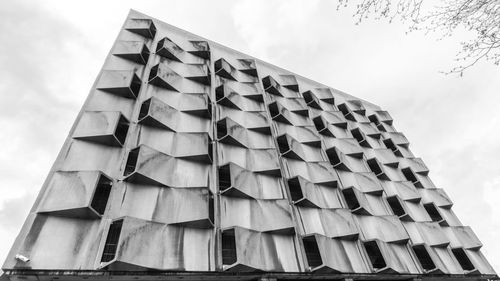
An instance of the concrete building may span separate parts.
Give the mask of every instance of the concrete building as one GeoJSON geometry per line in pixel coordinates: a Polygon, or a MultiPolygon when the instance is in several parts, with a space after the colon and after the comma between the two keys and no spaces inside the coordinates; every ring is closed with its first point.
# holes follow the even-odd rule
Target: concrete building
{"type": "Polygon", "coordinates": [[[131,11],[106,61],[3,266],[5,280],[260,280],[324,279],[331,280],[476,280],[499,279],[481,252],[481,243],[469,226],[463,226],[452,210],[452,202],[443,189],[435,186],[423,161],[412,154],[407,138],[394,128],[391,116],[378,106],[174,27],[135,11],[131,11]]]}

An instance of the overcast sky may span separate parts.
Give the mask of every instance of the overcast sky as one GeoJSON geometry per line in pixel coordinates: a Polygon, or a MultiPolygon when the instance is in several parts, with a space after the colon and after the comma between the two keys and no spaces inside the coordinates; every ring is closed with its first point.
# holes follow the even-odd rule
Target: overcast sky
{"type": "Polygon", "coordinates": [[[459,34],[442,42],[418,32],[405,35],[406,28],[400,24],[370,21],[356,26],[350,10],[336,11],[335,1],[255,0],[229,1],[48,1],[4,0],[0,5],[0,146],[3,150],[0,156],[0,259],[2,263],[79,111],[130,8],[134,9],[176,26],[379,105],[393,116],[396,128],[407,136],[415,155],[423,158],[430,170],[430,176],[438,187],[445,189],[455,203],[453,208],[463,223],[472,227],[485,246],[481,249],[496,270],[500,271],[500,144],[500,68],[486,63],[480,64],[466,72],[464,77],[446,76],[438,72],[448,70],[454,65],[453,58],[466,34],[459,34]]]}

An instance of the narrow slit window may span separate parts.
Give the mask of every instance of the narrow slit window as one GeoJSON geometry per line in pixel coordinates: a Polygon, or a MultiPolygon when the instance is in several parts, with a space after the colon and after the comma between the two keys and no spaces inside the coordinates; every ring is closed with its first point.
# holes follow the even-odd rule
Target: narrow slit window
{"type": "Polygon", "coordinates": [[[381,269],[386,267],[386,263],[381,252],[379,247],[376,241],[368,241],[370,242],[365,242],[363,243],[370,260],[373,268],[376,269],[381,269]]]}
{"type": "Polygon", "coordinates": [[[414,183],[418,181],[418,180],[413,172],[410,168],[403,168],[405,169],[401,169],[401,170],[403,174],[407,180],[412,182],[414,183]]]}
{"type": "Polygon", "coordinates": [[[212,103],[210,98],[208,96],[207,98],[207,108],[208,116],[211,117],[212,115],[212,103]]]}
{"type": "Polygon", "coordinates": [[[309,237],[303,238],[303,242],[307,259],[309,266],[313,268],[322,265],[323,263],[318,245],[315,237],[313,236],[309,237]]]}
{"type": "Polygon", "coordinates": [[[388,197],[386,198],[388,203],[392,210],[394,214],[398,216],[402,216],[406,214],[406,213],[398,198],[395,196],[391,196],[393,197],[388,197]]]}
{"type": "Polygon", "coordinates": [[[151,68],[148,80],[150,81],[151,80],[157,76],[159,68],[159,64],[156,65],[152,67],[151,68]]]}
{"type": "Polygon", "coordinates": [[[227,129],[226,119],[224,119],[217,122],[217,138],[220,139],[226,136],[228,132],[227,129]]]}
{"type": "Polygon", "coordinates": [[[350,112],[345,103],[338,105],[338,108],[344,115],[345,116],[347,117],[350,113],[350,112]]]}
{"type": "Polygon", "coordinates": [[[287,139],[285,135],[281,135],[283,136],[279,136],[277,139],[279,150],[281,154],[288,152],[290,149],[287,139]]]}
{"type": "Polygon", "coordinates": [[[360,207],[360,204],[353,189],[354,188],[350,188],[342,190],[342,193],[344,197],[349,209],[354,210],[360,207]]]}
{"type": "Polygon", "coordinates": [[[387,139],[382,141],[384,142],[384,143],[387,148],[390,149],[394,152],[398,150],[398,149],[394,143],[391,139],[387,139]]]}
{"type": "Polygon", "coordinates": [[[383,172],[378,162],[375,158],[374,158],[367,160],[367,163],[370,169],[375,175],[379,175],[383,173],[383,172]]]}
{"type": "Polygon", "coordinates": [[[237,260],[236,243],[235,238],[235,234],[234,229],[230,229],[232,230],[227,230],[222,232],[222,260],[223,264],[228,265],[234,264],[237,260]]]}
{"type": "Polygon", "coordinates": [[[125,168],[124,175],[125,176],[127,176],[133,173],[135,170],[139,154],[139,152],[140,148],[135,148],[137,149],[134,149],[129,152],[125,168]]]}
{"type": "Polygon", "coordinates": [[[474,265],[472,263],[465,252],[463,248],[454,248],[456,249],[452,249],[452,251],[455,257],[459,263],[463,270],[470,271],[475,269],[474,265]]]}
{"type": "Polygon", "coordinates": [[[319,116],[315,118],[314,117],[313,122],[318,132],[320,132],[324,130],[325,128],[324,122],[323,121],[320,116],[319,116]]]}
{"type": "Polygon", "coordinates": [[[214,197],[212,193],[210,191],[209,194],[209,200],[208,204],[209,218],[212,223],[214,223],[214,197]]]}
{"type": "Polygon", "coordinates": [[[140,94],[139,93],[141,86],[141,81],[137,75],[135,74],[133,74],[133,77],[131,83],[130,88],[135,97],[136,97],[140,94]]]}
{"type": "Polygon", "coordinates": [[[412,247],[423,269],[427,270],[427,271],[435,269],[436,267],[424,245],[416,245],[412,247]]]}
{"type": "Polygon", "coordinates": [[[438,222],[442,221],[443,219],[435,205],[432,203],[426,203],[428,204],[424,204],[424,207],[427,212],[433,221],[438,222]]]}
{"type": "Polygon", "coordinates": [[[151,99],[147,99],[149,100],[144,101],[141,106],[139,116],[139,120],[141,120],[146,117],[149,113],[150,106],[151,102],[151,99]]]}
{"type": "Polygon", "coordinates": [[[213,158],[213,145],[210,139],[208,143],[208,148],[207,153],[210,159],[211,162],[213,158]]]}
{"type": "Polygon", "coordinates": [[[365,139],[362,132],[361,132],[359,128],[358,128],[351,130],[351,132],[353,136],[358,142],[359,144],[363,146],[365,143],[365,139]]]}
{"type": "Polygon", "coordinates": [[[115,131],[115,135],[117,139],[120,143],[122,146],[125,142],[129,127],[129,122],[122,116],[120,116],[119,121],[118,123],[115,131]]]}
{"type": "Polygon", "coordinates": [[[228,163],[227,165],[226,165],[219,167],[218,171],[219,185],[219,190],[223,191],[231,187],[231,178],[230,167],[228,163]]]}
{"type": "Polygon", "coordinates": [[[334,166],[335,166],[341,163],[341,161],[337,151],[335,148],[333,148],[327,151],[327,155],[331,164],[334,166]]]}
{"type": "Polygon", "coordinates": [[[141,52],[141,56],[143,60],[144,64],[147,64],[150,54],[149,49],[145,46],[147,45],[144,45],[141,52]]]}
{"type": "Polygon", "coordinates": [[[111,223],[108,233],[101,260],[101,262],[108,262],[114,259],[116,254],[117,249],[121,231],[123,223],[123,220],[118,220],[111,223]]]}
{"type": "Polygon", "coordinates": [[[279,115],[279,110],[278,106],[276,102],[269,104],[269,111],[272,118],[277,117],[275,116],[279,115]]]}
{"type": "Polygon", "coordinates": [[[299,180],[297,179],[299,178],[293,178],[288,180],[288,184],[292,201],[297,201],[303,198],[303,195],[299,180]]]}
{"type": "Polygon", "coordinates": [[[98,214],[103,215],[105,211],[109,197],[112,185],[112,181],[109,179],[102,175],[101,175],[99,179],[92,199],[91,206],[98,214]]]}
{"type": "Polygon", "coordinates": [[[216,93],[216,101],[219,101],[225,97],[225,92],[224,85],[221,85],[217,87],[215,91],[216,93]]]}

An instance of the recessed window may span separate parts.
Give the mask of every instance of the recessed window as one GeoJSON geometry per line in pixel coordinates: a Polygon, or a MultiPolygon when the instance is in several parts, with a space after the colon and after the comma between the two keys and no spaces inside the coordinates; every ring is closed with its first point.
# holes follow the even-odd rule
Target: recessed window
{"type": "Polygon", "coordinates": [[[148,81],[149,81],[156,77],[158,73],[159,69],[159,64],[156,65],[152,67],[151,68],[148,81]]]}
{"type": "Polygon", "coordinates": [[[325,129],[325,125],[323,121],[320,116],[319,116],[315,118],[314,117],[313,122],[318,132],[320,132],[324,130],[325,129]]]}
{"type": "Polygon", "coordinates": [[[276,102],[269,104],[269,111],[272,118],[277,117],[275,116],[279,115],[279,110],[278,106],[276,102]]]}
{"type": "Polygon", "coordinates": [[[235,238],[235,234],[234,229],[230,229],[232,230],[226,230],[222,232],[222,261],[224,265],[229,265],[234,264],[237,260],[236,243],[235,238]]]}
{"type": "Polygon", "coordinates": [[[465,252],[463,248],[454,248],[456,249],[452,249],[452,251],[455,257],[459,263],[463,270],[470,271],[475,269],[474,265],[473,265],[465,252]]]}
{"type": "Polygon", "coordinates": [[[117,249],[121,231],[123,223],[123,220],[118,220],[111,223],[108,233],[101,260],[101,262],[108,262],[114,259],[116,254],[117,249]]]}
{"type": "Polygon", "coordinates": [[[436,267],[424,245],[416,245],[412,247],[423,269],[427,270],[427,271],[435,269],[436,267]]]}
{"type": "Polygon", "coordinates": [[[215,91],[216,95],[216,100],[217,102],[224,98],[225,96],[225,92],[224,85],[221,85],[217,87],[215,91]]]}
{"type": "Polygon", "coordinates": [[[335,166],[341,163],[341,160],[337,151],[335,148],[334,148],[327,150],[327,155],[331,164],[334,166],[335,166]]]}
{"type": "Polygon", "coordinates": [[[105,211],[109,197],[112,185],[112,181],[106,177],[102,175],[101,175],[99,179],[92,199],[91,206],[98,214],[103,215],[105,211]]]}
{"type": "Polygon", "coordinates": [[[148,48],[144,45],[141,51],[142,62],[143,64],[147,64],[150,54],[150,52],[148,48]]]}
{"type": "Polygon", "coordinates": [[[367,163],[370,169],[375,175],[379,175],[383,173],[381,167],[376,159],[377,158],[367,159],[367,163]]]}
{"type": "Polygon", "coordinates": [[[140,110],[139,116],[139,120],[141,120],[146,117],[149,113],[149,111],[151,103],[151,98],[142,103],[140,110]]]}
{"type": "Polygon", "coordinates": [[[387,197],[386,199],[394,214],[398,216],[402,216],[406,214],[406,213],[398,198],[395,196],[391,196],[393,197],[387,197]]]}
{"type": "Polygon", "coordinates": [[[401,170],[403,174],[407,180],[413,182],[413,183],[418,182],[418,180],[416,176],[410,168],[403,168],[405,169],[401,169],[401,170]]]}
{"type": "Polygon", "coordinates": [[[229,164],[228,164],[218,168],[219,189],[219,190],[223,191],[231,187],[231,177],[230,168],[229,164]]]}
{"type": "Polygon", "coordinates": [[[360,204],[353,189],[354,188],[350,188],[342,190],[342,193],[344,197],[349,209],[354,210],[360,207],[360,204]]]}
{"type": "Polygon", "coordinates": [[[283,136],[279,136],[277,139],[279,150],[281,154],[288,152],[290,149],[287,139],[285,135],[281,135],[283,136]]]}
{"type": "Polygon", "coordinates": [[[227,129],[226,119],[224,119],[217,122],[217,138],[220,139],[226,136],[228,132],[227,129]]]}
{"type": "Polygon", "coordinates": [[[310,267],[314,268],[319,266],[323,264],[323,262],[321,256],[316,239],[314,236],[309,237],[303,238],[303,242],[307,260],[310,267]]]}
{"type": "Polygon", "coordinates": [[[426,203],[428,204],[424,204],[424,207],[427,212],[433,221],[438,222],[442,221],[443,219],[435,205],[432,203],[426,203]]]}
{"type": "Polygon", "coordinates": [[[214,197],[212,193],[213,192],[209,192],[208,205],[209,216],[210,222],[214,223],[214,197]]]}
{"type": "Polygon", "coordinates": [[[138,76],[134,73],[133,76],[130,87],[130,89],[134,96],[137,97],[139,94],[140,89],[142,84],[141,81],[138,76]]]}
{"type": "Polygon", "coordinates": [[[134,172],[136,167],[139,154],[140,148],[136,148],[132,150],[131,150],[128,155],[126,164],[124,172],[124,176],[127,176],[133,173],[134,172]]]}
{"type": "Polygon", "coordinates": [[[383,257],[379,247],[376,241],[368,241],[370,242],[365,242],[363,243],[370,260],[373,268],[376,269],[381,269],[386,267],[386,263],[383,257]]]}
{"type": "Polygon", "coordinates": [[[358,142],[358,143],[362,146],[366,145],[366,141],[365,138],[359,128],[357,128],[352,130],[351,131],[351,132],[353,136],[358,142]]]}
{"type": "Polygon", "coordinates": [[[289,188],[292,201],[297,201],[303,198],[304,197],[302,191],[299,180],[296,176],[295,178],[289,179],[288,182],[288,186],[289,188]]]}
{"type": "Polygon", "coordinates": [[[120,143],[121,144],[123,145],[125,141],[129,127],[129,123],[121,114],[115,131],[115,136],[120,143]]]}

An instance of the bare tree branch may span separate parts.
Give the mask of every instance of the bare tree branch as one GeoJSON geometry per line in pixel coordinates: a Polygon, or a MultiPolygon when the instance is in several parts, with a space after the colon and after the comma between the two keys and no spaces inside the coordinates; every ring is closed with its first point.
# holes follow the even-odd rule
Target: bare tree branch
{"type": "Polygon", "coordinates": [[[500,65],[500,0],[448,0],[432,1],[433,5],[437,4],[424,13],[422,8],[423,4],[430,4],[432,0],[400,0],[396,1],[384,0],[338,0],[338,9],[355,3],[356,11],[354,15],[357,24],[370,17],[377,19],[387,19],[391,22],[396,19],[408,23],[410,31],[417,30],[440,33],[443,38],[451,36],[458,30],[463,29],[473,33],[473,39],[461,43],[461,47],[455,59],[458,65],[443,73],[463,75],[464,71],[482,60],[489,61],[496,65],[500,65]]]}

